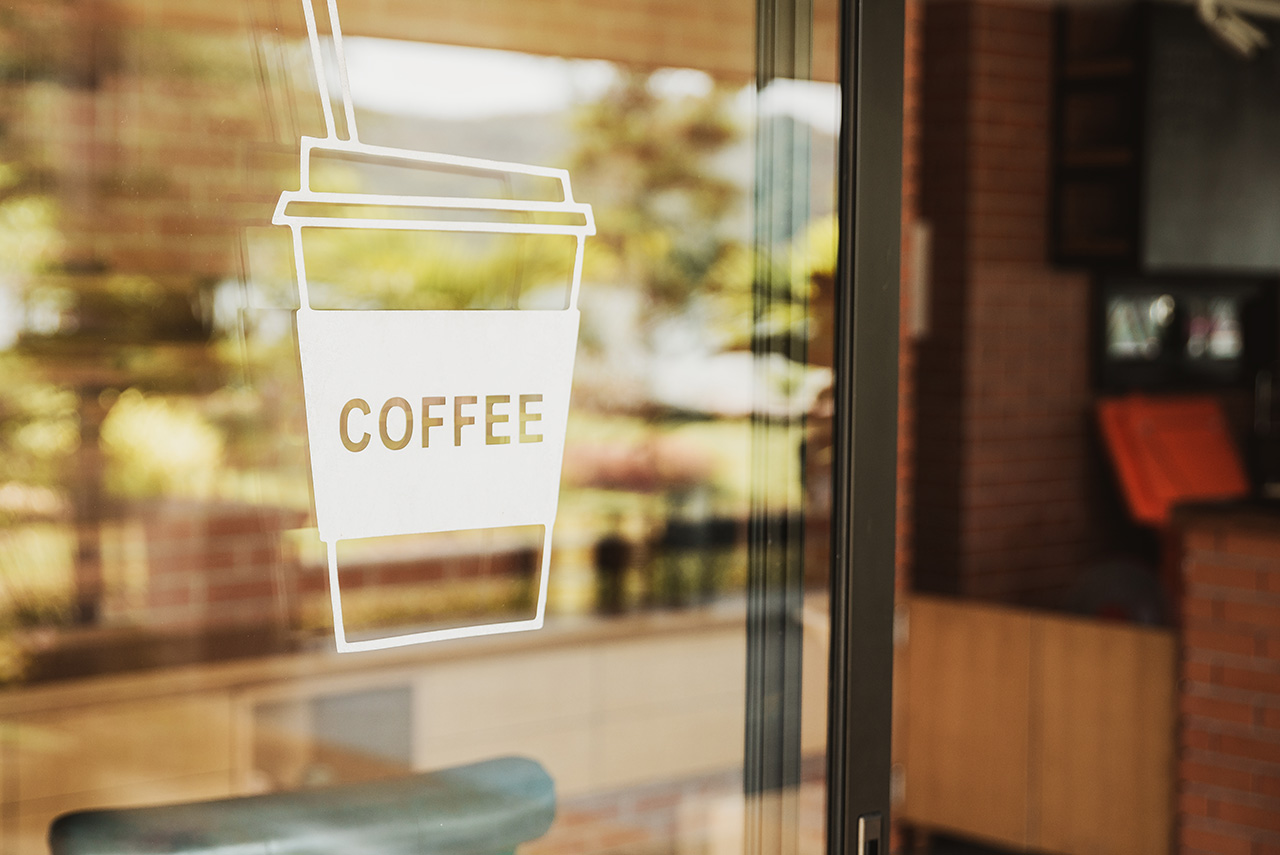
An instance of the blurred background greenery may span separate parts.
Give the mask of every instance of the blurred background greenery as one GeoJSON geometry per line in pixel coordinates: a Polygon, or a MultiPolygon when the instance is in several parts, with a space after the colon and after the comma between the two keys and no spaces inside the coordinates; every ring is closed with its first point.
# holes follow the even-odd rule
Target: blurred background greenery
{"type": "MultiPolygon", "coordinates": [[[[156,562],[154,524],[177,505],[295,512],[303,522],[269,559],[285,632],[324,629],[323,596],[283,579],[290,568],[316,565],[300,386],[289,311],[297,305],[288,237],[266,225],[275,192],[296,184],[296,128],[273,112],[283,90],[299,103],[314,99],[298,42],[276,42],[279,76],[263,73],[263,48],[226,37],[124,27],[93,34],[88,57],[75,22],[18,6],[0,17],[0,385],[0,679],[20,679],[28,652],[90,629],[146,629],[158,620],[146,604],[156,562]],[[239,140],[231,170],[248,189],[202,188],[209,198],[193,203],[199,170],[192,162],[160,162],[137,154],[175,129],[139,111],[120,118],[112,138],[69,149],[56,125],[86,104],[116,104],[149,90],[178,90],[176,101],[239,140]],[[159,231],[128,217],[143,203],[169,206],[159,231]],[[175,267],[153,261],[176,246],[189,253],[175,267]],[[225,243],[225,265],[193,248],[225,243]],[[132,256],[112,252],[126,237],[136,245],[132,256]]],[[[589,240],[582,289],[583,316],[557,532],[565,567],[553,587],[552,610],[584,611],[600,604],[601,573],[626,576],[609,596],[609,610],[683,605],[736,594],[745,583],[745,524],[754,490],[791,497],[787,513],[803,511],[802,466],[753,468],[752,453],[796,461],[805,453],[803,421],[828,381],[829,371],[786,357],[805,349],[785,344],[814,336],[804,312],[834,264],[834,231],[826,211],[762,260],[751,238],[751,146],[755,131],[749,90],[703,76],[680,92],[661,85],[667,71],[614,68],[607,88],[548,117],[506,117],[531,137],[546,129],[540,161],[569,168],[578,198],[593,204],[599,233],[589,240]],[[782,265],[791,284],[761,317],[752,296],[762,265],[782,265]],[[758,352],[762,336],[783,344],[758,352]],[[598,548],[612,537],[628,550],[598,548]]],[[[309,248],[309,276],[322,300],[365,308],[552,308],[563,304],[569,266],[555,241],[483,244],[451,236],[332,232],[309,248]]],[[[432,620],[444,602],[469,615],[527,599],[527,594],[490,579],[420,598],[419,617],[432,620]]],[[[383,178],[356,162],[326,165],[321,180],[347,190],[368,189],[383,178]]],[[[405,596],[382,593],[364,603],[370,625],[406,623],[405,596]]],[[[362,129],[402,128],[408,119],[365,110],[362,129]]],[[[207,530],[194,548],[217,551],[207,530]]],[[[465,141],[467,124],[448,132],[465,141]]]]}

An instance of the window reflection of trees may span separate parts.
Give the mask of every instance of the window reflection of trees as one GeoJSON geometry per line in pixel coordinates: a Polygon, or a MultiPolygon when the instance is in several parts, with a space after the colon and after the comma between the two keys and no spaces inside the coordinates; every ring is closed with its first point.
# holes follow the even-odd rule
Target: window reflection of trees
{"type": "MultiPolygon", "coordinates": [[[[191,34],[82,19],[59,7],[35,5],[7,10],[0,24],[10,49],[0,56],[0,534],[0,679],[20,679],[36,626],[199,629],[199,620],[232,621],[243,613],[157,608],[155,565],[223,551],[252,550],[267,602],[250,618],[291,629],[310,621],[297,575],[310,559],[305,535],[279,539],[278,527],[300,527],[310,508],[296,364],[287,318],[292,282],[286,245],[238,240],[243,227],[261,225],[293,164],[276,149],[297,134],[279,124],[306,120],[277,110],[299,83],[284,42],[246,44],[242,34],[191,34]],[[156,544],[164,526],[169,536],[192,524],[190,552],[166,555],[156,544]],[[218,540],[221,527],[260,534],[231,548],[218,540]]],[[[674,403],[655,394],[654,363],[661,356],[687,360],[691,376],[716,356],[747,355],[753,330],[748,158],[737,157],[749,128],[734,106],[741,87],[710,80],[679,94],[664,94],[661,72],[619,71],[611,89],[565,118],[571,143],[562,154],[580,197],[593,203],[600,233],[588,243],[583,289],[584,318],[560,517],[589,546],[564,559],[590,574],[594,539],[629,542],[622,579],[609,594],[609,611],[712,598],[743,583],[742,526],[751,493],[749,411],[674,403]]],[[[416,236],[417,244],[343,233],[317,255],[316,280],[332,279],[356,305],[406,308],[553,307],[564,254],[527,241],[483,247],[416,236]]],[[[596,591],[582,575],[576,588],[557,591],[561,608],[589,608],[596,591]]],[[[788,364],[773,374],[788,395],[810,383],[802,366],[788,364]]],[[[773,454],[794,455],[792,434],[779,429],[773,454]]],[[[333,181],[359,183],[359,175],[334,170],[333,181]]]]}

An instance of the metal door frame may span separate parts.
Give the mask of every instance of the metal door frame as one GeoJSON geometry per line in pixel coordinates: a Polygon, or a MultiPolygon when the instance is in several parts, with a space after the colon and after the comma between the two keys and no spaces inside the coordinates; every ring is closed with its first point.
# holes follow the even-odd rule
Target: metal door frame
{"type": "MultiPolygon", "coordinates": [[[[901,189],[905,0],[840,0],[841,127],[838,148],[838,238],[834,318],[834,401],[830,573],[831,587],[827,762],[827,852],[863,854],[859,845],[859,818],[879,817],[880,854],[888,850],[896,522],[901,189]]],[[[793,514],[779,514],[767,499],[753,506],[748,611],[747,706],[744,786],[748,797],[748,855],[787,855],[796,851],[796,793],[801,782],[800,744],[804,521],[793,514]]],[[[761,122],[757,128],[756,237],[758,257],[765,258],[808,219],[808,143],[803,133],[761,122]]],[[[757,87],[762,90],[777,78],[809,79],[812,48],[812,0],[757,0],[757,87]]],[[[764,317],[776,293],[790,293],[789,274],[778,274],[767,260],[756,269],[757,317],[764,317]]],[[[803,339],[792,339],[790,358],[806,362],[803,339]]]]}
{"type": "Polygon", "coordinates": [[[828,853],[857,853],[859,817],[880,814],[884,837],[878,852],[888,852],[896,521],[900,248],[905,0],[842,0],[840,30],[841,132],[838,153],[838,200],[839,236],[835,304],[835,411],[833,480],[831,645],[828,741],[828,853]]]}

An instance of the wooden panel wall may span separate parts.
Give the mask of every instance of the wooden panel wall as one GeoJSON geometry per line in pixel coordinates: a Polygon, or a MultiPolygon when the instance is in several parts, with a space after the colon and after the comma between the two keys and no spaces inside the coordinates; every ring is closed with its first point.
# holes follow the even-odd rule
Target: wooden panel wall
{"type": "Polygon", "coordinates": [[[1078,620],[1045,618],[1034,621],[1038,715],[1043,724],[1033,760],[1040,795],[1037,801],[1039,845],[1048,850],[1064,852],[1152,853],[1166,851],[1170,834],[1175,712],[1175,652],[1171,633],[1078,620]]]}
{"type": "Polygon", "coordinates": [[[932,826],[961,830],[1009,845],[1022,846],[1027,843],[1029,732],[1030,617],[1024,612],[920,598],[910,601],[905,713],[906,777],[904,816],[932,826]]]}
{"type": "Polygon", "coordinates": [[[903,656],[906,679],[904,729],[906,780],[902,818],[924,827],[952,831],[1029,850],[1086,855],[1134,855],[1168,851],[1172,818],[1175,709],[1175,645],[1172,632],[964,602],[918,597],[908,602],[909,632],[903,656]]]}

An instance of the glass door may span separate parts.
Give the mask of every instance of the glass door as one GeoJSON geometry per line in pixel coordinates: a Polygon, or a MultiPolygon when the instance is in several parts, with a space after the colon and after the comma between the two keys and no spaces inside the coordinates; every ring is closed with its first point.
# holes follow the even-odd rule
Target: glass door
{"type": "MultiPolygon", "coordinates": [[[[0,853],[46,852],[50,823],[68,812],[181,804],[163,823],[216,818],[226,797],[270,797],[293,811],[289,833],[390,851],[405,826],[387,806],[423,792],[442,829],[484,828],[484,845],[534,855],[858,851],[858,834],[887,841],[901,112],[901,3],[788,1],[389,3],[319,0],[32,2],[0,12],[5,72],[0,91],[0,569],[0,853]]],[[[56,853],[104,830],[93,816],[56,826],[56,853]]]]}

